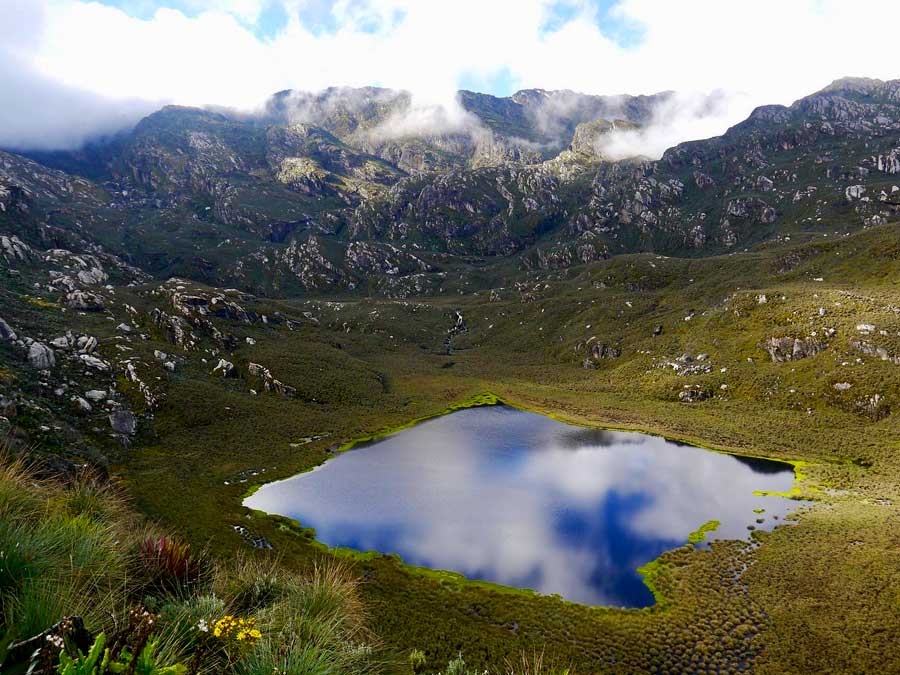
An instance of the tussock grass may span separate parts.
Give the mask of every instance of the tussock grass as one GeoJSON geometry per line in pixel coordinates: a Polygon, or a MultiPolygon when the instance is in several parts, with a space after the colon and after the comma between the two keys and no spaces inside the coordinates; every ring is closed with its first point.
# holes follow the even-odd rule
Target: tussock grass
{"type": "Polygon", "coordinates": [[[183,663],[194,673],[304,673],[315,675],[382,672],[385,661],[367,629],[356,582],[345,565],[325,561],[306,573],[287,570],[276,558],[241,557],[227,564],[218,564],[132,515],[120,491],[89,474],[69,484],[38,480],[22,463],[0,461],[0,645],[37,636],[70,615],[80,617],[89,631],[114,636],[123,632],[138,613],[151,610],[157,663],[183,663]],[[228,616],[241,617],[259,628],[258,637],[219,636],[213,628],[228,616]]]}

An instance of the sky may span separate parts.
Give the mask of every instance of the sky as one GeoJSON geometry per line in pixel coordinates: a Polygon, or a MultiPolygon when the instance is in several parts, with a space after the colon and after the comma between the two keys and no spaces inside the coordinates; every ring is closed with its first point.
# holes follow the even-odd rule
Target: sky
{"type": "Polygon", "coordinates": [[[586,93],[647,94],[665,90],[681,91],[689,102],[696,94],[724,93],[714,119],[700,125],[682,124],[680,135],[719,133],[762,103],[787,104],[847,74],[888,79],[900,77],[894,32],[900,23],[900,2],[889,0],[504,0],[0,0],[0,146],[19,148],[71,148],[92,137],[125,127],[164,104],[218,105],[251,111],[277,90],[291,88],[315,91],[328,86],[376,85],[410,90],[418,105],[452,106],[458,87],[505,96],[521,88],[570,89],[586,93]]]}

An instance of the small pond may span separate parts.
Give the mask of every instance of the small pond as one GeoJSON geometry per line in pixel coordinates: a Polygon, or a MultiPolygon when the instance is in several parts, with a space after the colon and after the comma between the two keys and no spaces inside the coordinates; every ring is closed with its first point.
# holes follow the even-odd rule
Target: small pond
{"type": "Polygon", "coordinates": [[[470,408],[433,419],[389,437],[340,454],[313,471],[264,486],[244,502],[252,508],[288,516],[316,529],[317,539],[328,545],[398,554],[409,564],[458,572],[467,577],[552,594],[583,604],[637,607],[653,605],[653,598],[636,569],[665,551],[685,544],[691,532],[713,519],[721,523],[707,538],[748,538],[750,526],[771,530],[799,503],[786,498],[754,495],[755,491],[782,492],[790,490],[794,471],[788,464],[717,453],[643,434],[591,429],[564,424],[544,416],[504,406],[470,408]]]}

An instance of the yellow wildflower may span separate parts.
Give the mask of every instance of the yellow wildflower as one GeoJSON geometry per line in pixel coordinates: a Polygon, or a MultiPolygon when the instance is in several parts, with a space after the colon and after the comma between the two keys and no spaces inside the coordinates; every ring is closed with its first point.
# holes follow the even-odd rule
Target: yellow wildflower
{"type": "Polygon", "coordinates": [[[254,617],[243,618],[227,615],[216,622],[213,632],[215,636],[224,640],[234,640],[251,645],[261,638],[261,632],[255,627],[256,621],[254,617]]]}

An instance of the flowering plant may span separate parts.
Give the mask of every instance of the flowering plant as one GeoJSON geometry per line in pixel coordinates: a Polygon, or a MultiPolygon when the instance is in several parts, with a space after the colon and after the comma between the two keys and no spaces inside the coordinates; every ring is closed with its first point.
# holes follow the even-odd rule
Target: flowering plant
{"type": "Polygon", "coordinates": [[[261,632],[256,628],[256,620],[252,617],[244,618],[227,615],[217,621],[213,628],[213,636],[227,642],[235,642],[240,644],[241,646],[252,647],[262,636],[261,632]]]}

